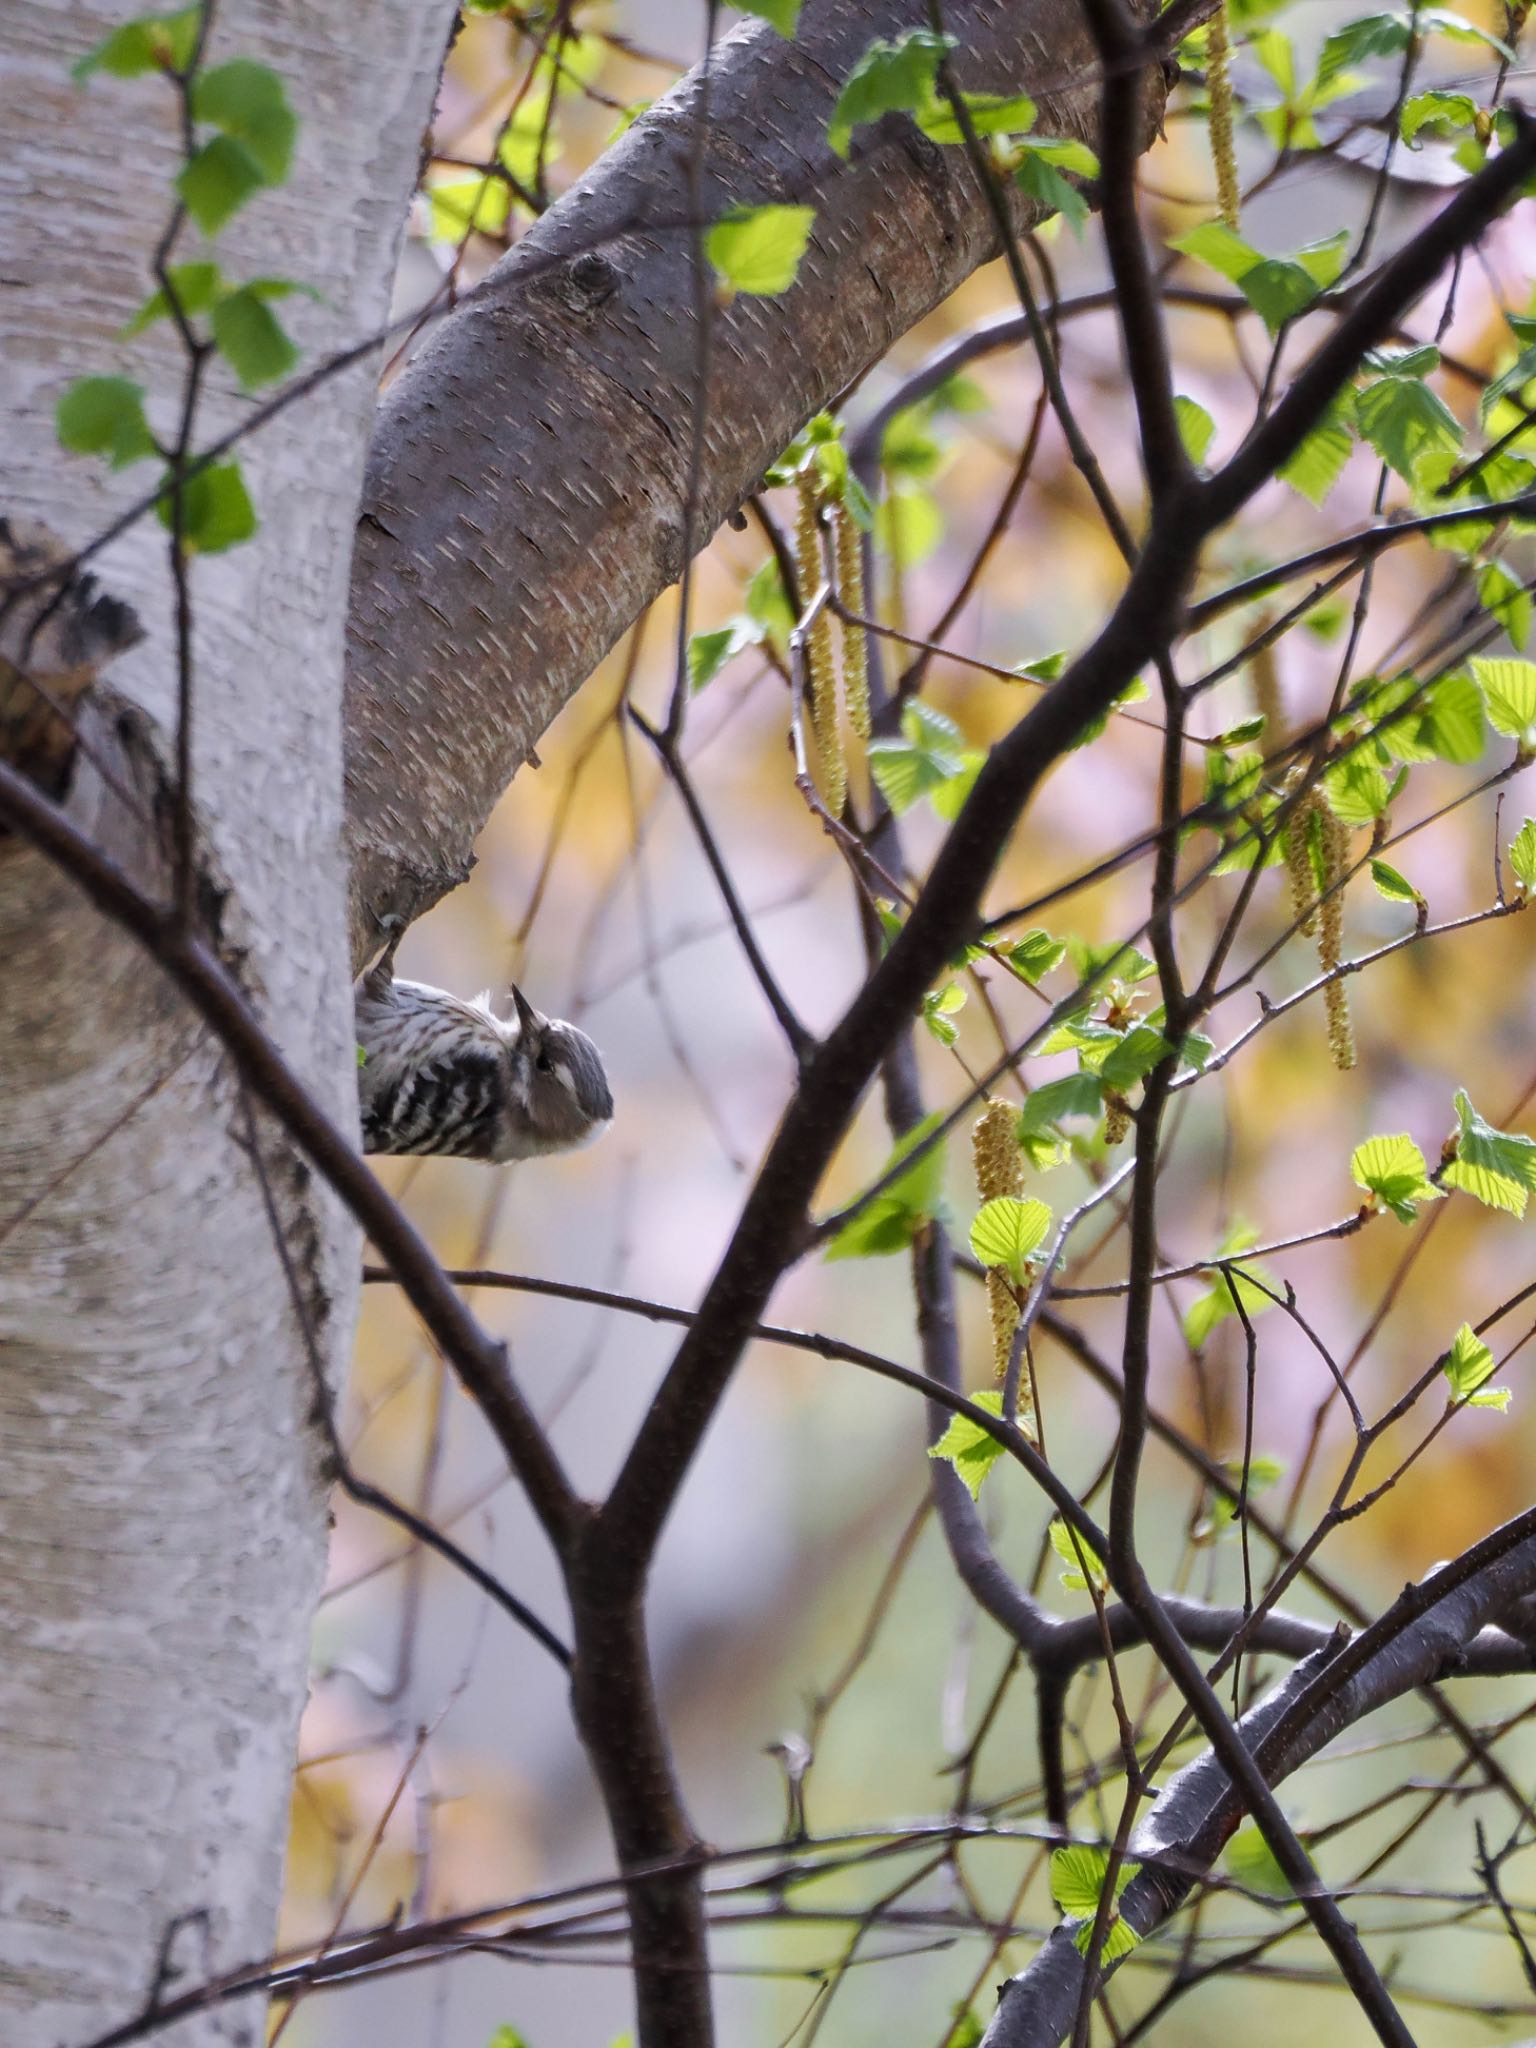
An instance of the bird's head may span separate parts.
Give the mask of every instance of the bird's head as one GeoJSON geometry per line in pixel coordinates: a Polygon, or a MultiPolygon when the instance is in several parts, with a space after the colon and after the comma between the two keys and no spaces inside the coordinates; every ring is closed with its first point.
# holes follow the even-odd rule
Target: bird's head
{"type": "Polygon", "coordinates": [[[520,1135],[517,1156],[533,1156],[580,1147],[600,1135],[613,1116],[613,1099],[599,1051],[587,1034],[564,1020],[545,1018],[515,986],[511,991],[519,1026],[513,1057],[513,1091],[520,1135]]]}

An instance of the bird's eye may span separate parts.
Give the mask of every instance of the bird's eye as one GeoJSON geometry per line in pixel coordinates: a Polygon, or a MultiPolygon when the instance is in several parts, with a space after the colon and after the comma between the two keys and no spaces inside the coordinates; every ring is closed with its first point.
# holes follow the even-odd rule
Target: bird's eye
{"type": "Polygon", "coordinates": [[[535,1063],[537,1069],[542,1072],[551,1072],[552,1064],[547,1048],[541,1048],[535,1063]]]}

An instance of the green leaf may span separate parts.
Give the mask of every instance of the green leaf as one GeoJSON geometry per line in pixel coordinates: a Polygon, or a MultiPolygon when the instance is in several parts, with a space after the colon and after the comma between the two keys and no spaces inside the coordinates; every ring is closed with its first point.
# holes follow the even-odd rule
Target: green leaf
{"type": "Polygon", "coordinates": [[[1033,986],[1064,959],[1067,949],[1065,943],[1054,938],[1042,928],[1028,929],[1009,947],[1007,957],[1015,969],[1033,986]]]}
{"type": "Polygon", "coordinates": [[[1421,689],[1417,678],[1407,674],[1388,683],[1368,683],[1358,700],[1392,756],[1407,765],[1436,759],[1466,766],[1480,757],[1484,746],[1483,700],[1471,677],[1460,671],[1421,689]]]}
{"type": "Polygon", "coordinates": [[[1426,453],[1459,450],[1463,431],[1454,414],[1434,392],[1415,378],[1392,375],[1361,387],[1355,397],[1355,413],[1361,434],[1378,455],[1405,480],[1413,482],[1416,462],[1426,453]]]}
{"type": "MultiPolygon", "coordinates": [[[[1022,134],[1032,127],[1037,114],[1036,102],[1028,94],[1002,95],[967,91],[958,94],[977,136],[1004,134],[1022,134]]],[[[956,111],[946,96],[936,93],[917,109],[915,117],[920,128],[932,141],[953,146],[964,143],[965,136],[956,111]]]]}
{"type": "Polygon", "coordinates": [[[1170,240],[1169,247],[1209,266],[1233,283],[1274,332],[1305,309],[1320,291],[1336,280],[1342,266],[1346,238],[1340,234],[1298,250],[1292,258],[1267,257],[1220,221],[1208,221],[1170,240]]]}
{"type": "Polygon", "coordinates": [[[520,2031],[509,2024],[502,2024],[495,2029],[487,2044],[487,2048],[530,2048],[527,2039],[520,2031]]]}
{"type": "Polygon", "coordinates": [[[1173,1050],[1169,1042],[1159,1031],[1143,1023],[1131,1027],[1103,1059],[1097,1071],[1103,1086],[1124,1092],[1137,1084],[1173,1050]]]}
{"type": "Polygon", "coordinates": [[[428,239],[434,243],[459,245],[473,231],[497,237],[505,232],[510,215],[511,193],[505,181],[496,176],[472,175],[431,181],[425,189],[428,202],[428,239]]]}
{"type": "Polygon", "coordinates": [[[983,2038],[985,2030],[982,2022],[972,2011],[964,2010],[959,2013],[956,2023],[943,2048],[978,2048],[983,2038]]]}
{"type": "MultiPolygon", "coordinates": [[[[928,1458],[951,1463],[973,1498],[978,1498],[981,1484],[998,1459],[1007,1455],[1004,1447],[978,1424],[965,1415],[953,1415],[944,1433],[927,1451],[928,1458]]],[[[994,1390],[985,1390],[969,1396],[975,1406],[1001,1418],[1002,1394],[994,1390]]]]}
{"type": "Polygon", "coordinates": [[[1448,141],[1457,131],[1474,126],[1479,112],[1477,104],[1468,94],[1456,91],[1428,90],[1414,95],[1404,103],[1400,118],[1399,131],[1402,141],[1411,149],[1423,147],[1421,137],[1427,129],[1429,140],[1448,141]]]}
{"type": "Polygon", "coordinates": [[[170,290],[158,289],[146,299],[122,330],[123,339],[133,338],[161,319],[171,317],[172,295],[183,316],[193,316],[207,311],[222,293],[224,286],[220,267],[214,262],[198,261],[171,266],[167,273],[170,290]]]}
{"type": "MultiPolygon", "coordinates": [[[[1239,1300],[1250,1320],[1274,1307],[1276,1290],[1270,1276],[1260,1267],[1233,1264],[1215,1272],[1212,1287],[1191,1304],[1184,1317],[1184,1334],[1193,1349],[1200,1350],[1221,1321],[1236,1315],[1239,1300]]],[[[1217,1251],[1217,1259],[1231,1261],[1254,1244],[1258,1238],[1250,1225],[1236,1223],[1227,1231],[1217,1251]]]]}
{"type": "MultiPolygon", "coordinates": [[[[909,1167],[843,1225],[826,1246],[825,1256],[828,1260],[885,1256],[907,1249],[922,1228],[942,1213],[942,1194],[945,1166],[944,1144],[934,1143],[909,1167]]],[[[935,1113],[898,1140],[878,1178],[884,1177],[926,1139],[941,1119],[935,1113]]]]}
{"type": "Polygon", "coordinates": [[[792,38],[796,33],[802,0],[736,0],[739,11],[767,21],[783,38],[792,38]]]}
{"type": "Polygon", "coordinates": [[[288,175],[298,124],[281,77],[268,66],[247,58],[235,58],[201,73],[193,84],[192,109],[195,119],[218,128],[225,137],[244,145],[266,184],[281,185],[288,175]]]}
{"type": "MultiPolygon", "coordinates": [[[[213,465],[187,480],[182,492],[182,532],[184,544],[189,551],[206,554],[221,552],[250,539],[260,525],[237,461],[213,465]]],[[[170,531],[173,525],[171,492],[167,487],[156,501],[156,512],[162,524],[170,531]]]]}
{"type": "Polygon", "coordinates": [[[1356,751],[1330,767],[1322,777],[1321,790],[1330,808],[1341,823],[1353,827],[1372,824],[1386,810],[1390,795],[1387,777],[1380,767],[1356,751]]]}
{"type": "Polygon", "coordinates": [[[1476,657],[1470,664],[1482,693],[1489,721],[1497,732],[1515,739],[1523,751],[1529,751],[1536,743],[1536,664],[1521,659],[1476,657]]]}
{"type": "Polygon", "coordinates": [[[1021,146],[1021,155],[1014,172],[1015,183],[1022,192],[1048,212],[1060,214],[1067,219],[1075,233],[1080,233],[1089,216],[1089,207],[1081,190],[1070,182],[1047,151],[1026,144],[1021,146]]]}
{"type": "Polygon", "coordinates": [[[902,714],[902,736],[874,740],[867,749],[871,771],[883,797],[897,815],[903,814],[924,797],[934,795],[956,779],[974,771],[959,730],[949,718],[917,700],[907,705],[902,714]]]}
{"type": "Polygon", "coordinates": [[[210,321],[214,342],[247,392],[283,379],[299,360],[300,351],[272,313],[258,287],[247,285],[227,294],[213,309],[210,321]]]}
{"type": "Polygon", "coordinates": [[[1020,1120],[1021,1137],[1034,1136],[1054,1128],[1066,1117],[1088,1117],[1096,1122],[1102,1110],[1102,1084],[1098,1075],[1087,1071],[1079,1071],[1040,1085],[1032,1090],[1025,1100],[1020,1120]]]}
{"type": "Polygon", "coordinates": [[[970,1230],[969,1241],[973,1255],[985,1266],[1002,1268],[1015,1282],[1023,1283],[1026,1264],[1043,1243],[1052,1221],[1050,1206],[1032,1197],[1003,1196],[990,1199],[980,1208],[970,1230]]]}
{"type": "Polygon", "coordinates": [[[815,222],[816,209],[808,205],[769,204],[734,211],[709,229],[704,242],[709,261],[725,284],[734,292],[772,297],[787,290],[794,282],[815,222]]]}
{"type": "Polygon", "coordinates": [[[1533,617],[1533,596],[1501,562],[1487,562],[1477,570],[1477,588],[1480,602],[1500,624],[1514,645],[1523,649],[1529,638],[1533,617]]]}
{"type": "MultiPolygon", "coordinates": [[[[1075,1945],[1086,1954],[1109,1866],[1107,1851],[1074,1843],[1051,1852],[1050,1881],[1053,1899],[1065,1916],[1083,1923],[1074,1935],[1075,1945]]],[[[1101,1958],[1111,1962],[1130,1952],[1141,1938],[1116,1910],[1108,1920],[1101,1958]]],[[[1141,1866],[1133,1861],[1123,1861],[1116,1875],[1114,1897],[1117,1902],[1141,1866]]]]}
{"type": "Polygon", "coordinates": [[[1214,439],[1215,423],[1208,411],[1194,400],[1184,395],[1174,397],[1174,405],[1179,434],[1185,450],[1191,461],[1198,466],[1203,464],[1214,439]]]}
{"type": "Polygon", "coordinates": [[[1452,1400],[1467,1400],[1492,1374],[1495,1362],[1491,1351],[1476,1335],[1468,1324],[1463,1323],[1457,1331],[1443,1368],[1452,1400]]]}
{"type": "Polygon", "coordinates": [[[1323,504],[1342,473],[1355,446],[1347,401],[1337,400],[1278,471],[1280,478],[1316,505],[1323,504]]]}
{"type": "Polygon", "coordinates": [[[1248,1820],[1235,1832],[1224,1850],[1222,1860],[1228,1874],[1234,1882],[1246,1890],[1277,1899],[1291,1898],[1293,1888],[1281,1869],[1257,1824],[1248,1820]]]}
{"type": "Polygon", "coordinates": [[[1445,1184],[1469,1193],[1482,1203],[1523,1218],[1531,1188],[1536,1188],[1536,1141],[1521,1134],[1500,1132],[1480,1117],[1465,1090],[1458,1090],[1454,1099],[1460,1128],[1455,1142],[1456,1157],[1441,1177],[1445,1184]]]}
{"type": "Polygon", "coordinates": [[[1322,46],[1317,75],[1319,83],[1326,83],[1348,68],[1370,57],[1397,55],[1406,49],[1411,26],[1405,13],[1379,13],[1358,19],[1329,35],[1322,46]]]}
{"type": "Polygon", "coordinates": [[[1417,1203],[1442,1199],[1442,1192],[1429,1181],[1423,1153],[1407,1134],[1370,1137],[1354,1150],[1349,1167],[1355,1183],[1374,1195],[1406,1225],[1415,1219],[1417,1203]]]}
{"type": "Polygon", "coordinates": [[[958,1031],[950,1019],[964,1007],[967,999],[965,990],[956,983],[950,983],[939,989],[926,992],[922,1000],[921,1013],[923,1024],[942,1045],[951,1046],[957,1041],[958,1031]]]}
{"type": "Polygon", "coordinates": [[[157,452],[145,412],[143,387],[125,377],[99,376],[76,380],[62,394],[56,409],[56,430],[60,445],[70,452],[104,456],[114,471],[157,452]]]}
{"type": "MultiPolygon", "coordinates": [[[[1243,1467],[1242,1459],[1230,1459],[1225,1462],[1225,1471],[1231,1475],[1232,1490],[1217,1492],[1207,1513],[1192,1532],[1195,1542],[1203,1543],[1218,1538],[1236,1526],[1242,1489],[1243,1467]]],[[[1246,1497],[1250,1501],[1279,1482],[1287,1470],[1284,1461],[1270,1455],[1255,1453],[1248,1462],[1246,1497]]]]}
{"type": "Polygon", "coordinates": [[[938,64],[946,51],[954,46],[954,38],[925,29],[912,29],[894,40],[876,39],[866,49],[844,83],[828,127],[828,140],[839,156],[847,157],[853,129],[893,112],[913,112],[932,98],[938,64]]]}
{"type": "Polygon", "coordinates": [[[117,77],[130,78],[154,71],[170,73],[184,70],[192,58],[202,11],[198,4],[171,13],[138,17],[120,26],[75,63],[71,75],[79,82],[98,70],[117,77]]]}
{"type": "Polygon", "coordinates": [[[1066,1567],[1059,1575],[1061,1584],[1068,1590],[1087,1591],[1091,1585],[1102,1591],[1108,1588],[1108,1576],[1102,1560],[1092,1546],[1078,1533],[1070,1529],[1064,1519],[1056,1518],[1049,1525],[1048,1536],[1052,1548],[1066,1567]]]}
{"type": "Polygon", "coordinates": [[[690,687],[694,692],[703,689],[738,654],[748,647],[761,644],[766,634],[763,626],[749,615],[740,615],[715,630],[692,635],[688,641],[687,662],[690,687]]]}
{"type": "Polygon", "coordinates": [[[1075,138],[1032,136],[1020,146],[1031,156],[1058,169],[1080,177],[1095,178],[1100,174],[1099,158],[1089,146],[1075,138]]]}
{"type": "Polygon", "coordinates": [[[220,134],[207,143],[189,160],[176,180],[176,188],[196,225],[209,237],[216,235],[234,214],[269,183],[256,160],[242,142],[220,134]]]}
{"type": "Polygon", "coordinates": [[[1422,899],[1414,885],[1396,869],[1381,859],[1373,857],[1370,862],[1370,871],[1373,882],[1381,895],[1391,900],[1419,903],[1422,899]]]}
{"type": "Polygon", "coordinates": [[[1509,847],[1508,858],[1511,869],[1522,890],[1529,890],[1536,882],[1536,821],[1527,817],[1509,847]]]}

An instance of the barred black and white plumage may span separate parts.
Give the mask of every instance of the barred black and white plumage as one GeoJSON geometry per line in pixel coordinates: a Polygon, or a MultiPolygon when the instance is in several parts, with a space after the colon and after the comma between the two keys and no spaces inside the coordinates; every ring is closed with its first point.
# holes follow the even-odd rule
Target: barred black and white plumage
{"type": "Polygon", "coordinates": [[[378,963],[359,979],[356,1002],[356,1034],[364,1058],[358,1074],[365,1152],[451,1156],[500,1163],[578,1147],[601,1134],[612,1116],[613,1103],[600,1055],[589,1037],[563,1020],[544,1018],[513,988],[514,1017],[503,1019],[494,1014],[488,994],[470,1002],[431,986],[393,978],[393,942],[378,963]]]}

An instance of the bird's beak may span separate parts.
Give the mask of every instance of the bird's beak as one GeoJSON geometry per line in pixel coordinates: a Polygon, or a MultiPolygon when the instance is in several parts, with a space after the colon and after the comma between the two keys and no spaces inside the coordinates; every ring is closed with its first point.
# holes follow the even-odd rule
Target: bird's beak
{"type": "Polygon", "coordinates": [[[511,987],[511,994],[515,1005],[521,1032],[526,1038],[537,1032],[541,1021],[538,1014],[519,989],[514,983],[511,987]]]}

